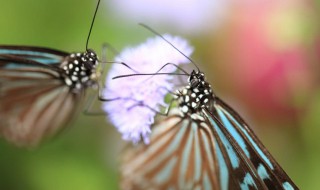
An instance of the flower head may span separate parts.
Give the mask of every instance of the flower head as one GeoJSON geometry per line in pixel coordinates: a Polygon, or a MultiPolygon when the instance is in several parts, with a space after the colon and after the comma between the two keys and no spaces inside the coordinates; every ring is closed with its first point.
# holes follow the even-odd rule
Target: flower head
{"type": "MultiPolygon", "coordinates": [[[[153,124],[156,111],[160,111],[160,106],[166,106],[164,99],[167,93],[175,87],[171,80],[173,76],[167,75],[141,76],[132,76],[116,79],[112,79],[113,77],[128,74],[134,74],[135,72],[119,64],[114,64],[110,70],[106,80],[106,88],[103,93],[104,97],[109,98],[119,98],[116,100],[103,103],[103,109],[108,114],[111,121],[122,135],[123,140],[131,141],[135,143],[143,139],[145,143],[148,143],[148,137],[151,131],[149,127],[153,124]]],[[[141,73],[154,73],[167,63],[173,63],[177,65],[189,63],[188,59],[172,47],[165,41],[159,37],[148,39],[145,43],[133,48],[127,48],[120,53],[114,60],[124,62],[137,72],[141,73]]],[[[186,55],[190,56],[194,49],[189,45],[187,41],[179,37],[175,37],[167,34],[163,36],[177,48],[186,55]]],[[[169,65],[160,70],[162,72],[171,73],[176,71],[175,66],[169,65]]]]}

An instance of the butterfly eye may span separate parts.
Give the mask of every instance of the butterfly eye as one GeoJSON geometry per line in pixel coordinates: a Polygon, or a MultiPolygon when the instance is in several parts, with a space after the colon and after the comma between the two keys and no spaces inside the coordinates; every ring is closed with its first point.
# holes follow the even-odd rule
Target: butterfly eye
{"type": "Polygon", "coordinates": [[[93,51],[95,50],[89,49],[88,49],[86,53],[86,57],[93,59],[95,59],[97,56],[95,52],[93,51]]]}
{"type": "Polygon", "coordinates": [[[81,60],[84,66],[87,70],[91,70],[96,66],[97,58],[97,57],[93,50],[87,50],[87,52],[85,52],[81,58],[81,60]]]}
{"type": "Polygon", "coordinates": [[[199,79],[195,78],[193,79],[191,79],[190,84],[191,87],[193,88],[197,87],[199,83],[199,79]]]}
{"type": "Polygon", "coordinates": [[[200,75],[199,78],[199,80],[204,81],[205,80],[204,76],[200,75]]]}

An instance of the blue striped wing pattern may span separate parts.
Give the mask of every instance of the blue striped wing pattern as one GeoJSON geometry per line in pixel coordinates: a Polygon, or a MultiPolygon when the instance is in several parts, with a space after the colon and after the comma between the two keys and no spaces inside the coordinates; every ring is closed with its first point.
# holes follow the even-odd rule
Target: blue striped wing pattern
{"type": "Polygon", "coordinates": [[[43,64],[44,65],[59,65],[63,60],[69,54],[65,52],[52,49],[39,47],[25,46],[18,46],[0,45],[0,59],[2,59],[0,67],[4,67],[5,66],[10,68],[17,67],[21,66],[22,63],[30,63],[23,66],[29,66],[33,65],[32,62],[35,65],[43,64]],[[14,61],[10,63],[9,60],[21,60],[21,62],[19,63],[15,63],[14,61]]]}
{"type": "Polygon", "coordinates": [[[64,59],[69,54],[64,52],[45,48],[18,46],[0,46],[0,135],[8,141],[20,146],[34,146],[46,138],[55,134],[69,121],[70,117],[74,114],[78,100],[81,96],[81,94],[70,93],[70,89],[61,79],[60,70],[59,66],[64,59]]]}
{"type": "Polygon", "coordinates": [[[253,189],[258,190],[291,190],[298,189],[276,161],[272,157],[270,154],[239,115],[216,96],[210,109],[204,108],[202,114],[196,114],[191,117],[181,117],[178,110],[171,112],[170,116],[162,120],[154,126],[150,144],[146,145],[142,144],[134,145],[127,147],[122,156],[121,179],[123,189],[193,189],[236,190],[249,190],[253,189]]]}

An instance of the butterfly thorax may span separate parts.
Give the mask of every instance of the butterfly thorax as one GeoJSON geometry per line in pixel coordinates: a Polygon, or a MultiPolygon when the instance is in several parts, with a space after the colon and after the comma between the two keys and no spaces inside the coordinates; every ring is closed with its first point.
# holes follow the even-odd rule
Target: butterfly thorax
{"type": "Polygon", "coordinates": [[[74,92],[78,92],[80,90],[89,86],[91,86],[96,83],[97,73],[98,59],[96,53],[92,50],[87,50],[86,52],[78,53],[71,53],[60,66],[64,71],[64,73],[62,76],[66,85],[70,87],[74,92]]]}
{"type": "Polygon", "coordinates": [[[207,82],[206,81],[204,73],[203,73],[199,71],[192,71],[190,76],[188,80],[188,85],[177,91],[176,98],[178,101],[181,112],[186,115],[191,115],[195,113],[201,113],[202,108],[209,108],[211,104],[210,103],[211,99],[212,101],[213,93],[211,87],[211,85],[207,82]]]}

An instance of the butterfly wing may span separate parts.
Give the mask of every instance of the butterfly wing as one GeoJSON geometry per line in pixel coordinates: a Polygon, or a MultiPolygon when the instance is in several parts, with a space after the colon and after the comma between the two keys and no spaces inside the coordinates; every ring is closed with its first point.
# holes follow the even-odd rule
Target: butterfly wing
{"type": "Polygon", "coordinates": [[[219,189],[219,181],[216,168],[217,159],[214,152],[214,146],[211,129],[204,127],[199,127],[199,123],[189,119],[184,119],[180,116],[176,114],[172,114],[157,124],[153,126],[153,131],[148,145],[140,144],[135,147],[128,147],[124,152],[121,170],[122,178],[121,189],[219,189]]]}
{"type": "MultiPolygon", "coordinates": [[[[139,145],[138,147],[127,150],[122,168],[122,189],[209,189],[223,190],[231,189],[240,189],[240,185],[238,188],[227,188],[237,183],[232,179],[239,175],[242,175],[246,171],[239,169],[236,175],[228,171],[231,166],[231,162],[227,155],[227,151],[215,136],[216,135],[211,126],[202,121],[197,121],[190,119],[184,119],[177,115],[172,115],[165,120],[154,126],[150,144],[148,145],[139,145]],[[234,175],[231,177],[228,175],[234,175]]],[[[264,185],[260,185],[260,189],[266,189],[264,185]]],[[[246,166],[242,161],[242,165],[246,166]]]]}
{"type": "Polygon", "coordinates": [[[70,92],[70,88],[64,84],[59,73],[59,65],[68,54],[63,52],[44,48],[9,46],[0,46],[0,134],[7,140],[17,145],[24,146],[35,146],[44,139],[54,134],[61,129],[64,124],[68,122],[76,107],[78,99],[82,97],[82,93],[75,94],[70,92]]]}
{"type": "Polygon", "coordinates": [[[210,110],[204,110],[204,116],[197,115],[198,119],[192,119],[188,117],[183,118],[177,114],[171,115],[154,126],[149,145],[140,144],[136,147],[130,147],[125,150],[123,156],[121,172],[122,176],[122,189],[210,189],[223,190],[270,189],[274,190],[278,189],[287,190],[298,189],[277,163],[271,156],[237,113],[219,99],[217,99],[212,106],[210,110]],[[225,117],[229,119],[228,123],[225,117]],[[236,134],[235,131],[241,131],[236,134]]]}
{"type": "Polygon", "coordinates": [[[2,58],[3,59],[1,63],[0,67],[4,67],[5,66],[8,68],[21,67],[21,63],[16,64],[14,63],[6,62],[5,63],[4,58],[11,58],[11,60],[22,60],[22,63],[30,61],[30,64],[24,66],[30,66],[33,64],[39,65],[40,64],[45,67],[45,65],[51,65],[56,66],[60,64],[64,59],[65,57],[69,55],[69,54],[65,52],[52,49],[39,47],[23,46],[0,45],[0,58],[2,58]]]}
{"type": "MultiPolygon", "coordinates": [[[[235,174],[240,169],[245,169],[245,173],[241,174],[242,176],[236,176],[236,180],[241,179],[247,180],[241,182],[240,185],[244,187],[251,187],[257,184],[262,184],[269,189],[278,189],[289,190],[298,189],[296,186],[256,136],[239,114],[219,98],[215,98],[213,102],[214,109],[210,110],[203,110],[207,120],[206,124],[210,124],[216,133],[215,137],[220,138],[219,142],[223,144],[224,149],[229,150],[230,145],[235,151],[227,151],[227,157],[235,163],[228,168],[229,172],[235,174]],[[237,168],[237,160],[242,161],[246,165],[242,165],[240,161],[239,163],[237,168]]],[[[229,188],[235,189],[234,185],[229,188]]]]}

